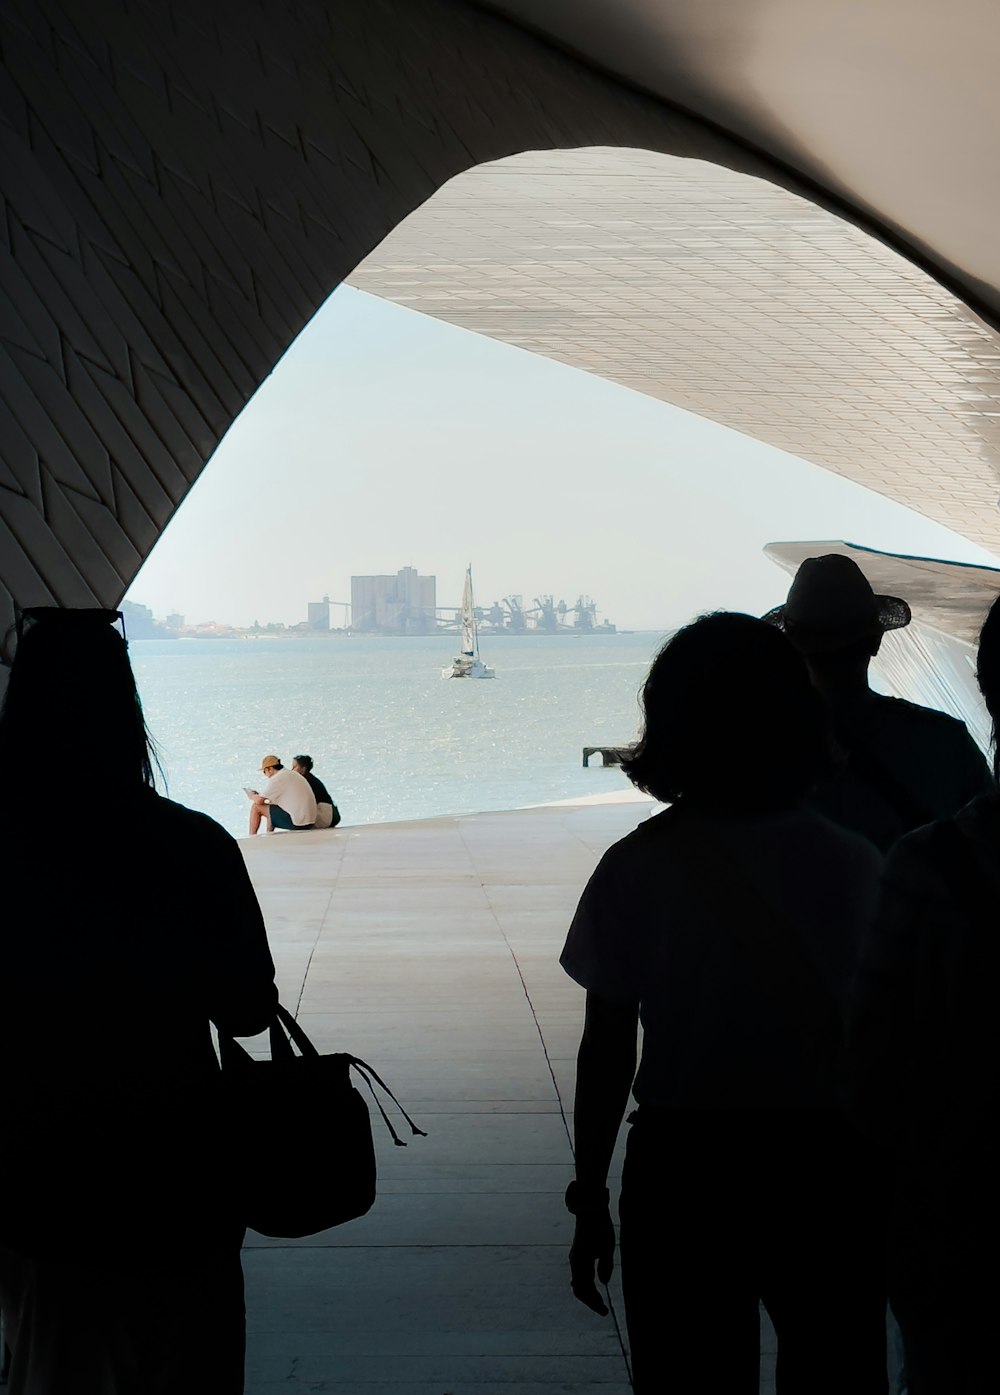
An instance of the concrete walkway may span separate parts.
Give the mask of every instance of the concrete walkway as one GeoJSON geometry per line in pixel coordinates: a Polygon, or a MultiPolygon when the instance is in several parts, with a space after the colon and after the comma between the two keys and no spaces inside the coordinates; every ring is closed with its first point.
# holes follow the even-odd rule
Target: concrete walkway
{"type": "MultiPolygon", "coordinates": [[[[311,1391],[358,1391],[362,1395],[625,1395],[629,1390],[621,1305],[613,1283],[614,1313],[604,1320],[588,1312],[569,1294],[567,1257],[572,1225],[561,1198],[573,1171],[570,1138],[575,1059],[582,1023],[583,995],[556,963],[578,895],[604,849],[650,814],[650,803],[627,802],[569,806],[246,840],[241,844],[266,917],[282,995],[320,1048],[361,1055],[381,1073],[429,1136],[396,1149],[373,1109],[380,1168],[379,1197],[369,1216],[303,1242],[272,1242],[251,1235],[245,1256],[248,1304],[247,1395],[311,1391]]],[[[769,1355],[762,1388],[770,1388],[769,1355]]]]}

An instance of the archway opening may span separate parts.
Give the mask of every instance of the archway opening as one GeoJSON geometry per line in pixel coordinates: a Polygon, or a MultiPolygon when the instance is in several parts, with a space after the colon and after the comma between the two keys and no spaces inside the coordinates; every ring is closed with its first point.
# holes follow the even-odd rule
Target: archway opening
{"type": "MultiPolygon", "coordinates": [[[[226,793],[229,825],[238,831],[240,777],[262,743],[326,746],[334,763],[357,761],[393,797],[386,801],[359,777],[343,803],[363,820],[496,807],[581,794],[581,746],[634,736],[636,686],[661,634],[698,611],[723,606],[760,611],[780,598],[784,580],[759,554],[773,538],[845,536],[873,547],[985,561],[996,530],[996,340],[952,297],[890,250],[798,198],[740,174],[642,151],[590,149],[515,157],[461,174],[406,220],[361,265],[299,339],[235,426],[131,592],[194,621],[239,620],[255,641],[218,637],[231,714],[206,766],[204,735],[179,727],[165,744],[200,753],[170,774],[226,793]],[[442,719],[437,676],[451,652],[466,565],[473,563],[482,642],[500,645],[521,634],[533,648],[522,663],[490,650],[503,682],[442,719]],[[597,687],[617,665],[606,646],[587,669],[578,643],[593,636],[551,612],[592,597],[620,631],[648,631],[642,640],[618,635],[619,689],[597,687]],[[339,646],[308,629],[307,604],[324,594],[353,615],[354,637],[339,646]],[[541,731],[563,700],[551,685],[572,656],[586,712],[541,731]],[[383,578],[404,589],[378,607],[358,605],[350,578],[383,578]],[[384,725],[388,687],[398,681],[409,694],[408,725],[384,725]],[[308,643],[324,646],[299,691],[289,689],[290,661],[306,658],[308,643]],[[525,689],[501,719],[511,747],[500,751],[491,729],[514,681],[525,689]],[[372,677],[358,656],[370,643],[399,673],[372,677]],[[542,661],[541,640],[565,627],[576,645],[542,661]],[[359,714],[354,726],[331,725],[320,710],[333,692],[336,711],[359,714]],[[408,575],[437,579],[433,597],[403,594],[408,575]],[[219,525],[242,491],[239,527],[219,525]],[[215,575],[231,578],[229,614],[215,575]],[[236,595],[255,595],[237,614],[236,595]],[[386,753],[373,773],[371,751],[386,753]]],[[[162,665],[166,692],[179,683],[177,662],[162,665]]],[[[192,663],[194,635],[181,652],[192,663]]]]}

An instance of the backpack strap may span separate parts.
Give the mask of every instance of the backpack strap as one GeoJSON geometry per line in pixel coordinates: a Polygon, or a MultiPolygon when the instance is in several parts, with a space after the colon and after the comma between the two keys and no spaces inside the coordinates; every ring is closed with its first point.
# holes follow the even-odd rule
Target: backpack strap
{"type": "Polygon", "coordinates": [[[939,814],[916,795],[890,766],[876,743],[855,726],[835,733],[836,739],[846,752],[847,762],[863,782],[878,793],[902,824],[903,831],[907,832],[933,821],[939,814]]]}

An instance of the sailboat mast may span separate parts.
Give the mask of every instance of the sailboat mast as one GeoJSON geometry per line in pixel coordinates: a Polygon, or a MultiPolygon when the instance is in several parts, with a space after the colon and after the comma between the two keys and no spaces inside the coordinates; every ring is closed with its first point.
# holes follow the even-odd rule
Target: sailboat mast
{"type": "Polygon", "coordinates": [[[461,625],[462,633],[462,653],[467,657],[471,658],[476,656],[478,643],[474,612],[471,572],[471,563],[467,568],[462,605],[461,625]]]}
{"type": "Polygon", "coordinates": [[[469,600],[473,639],[473,647],[475,659],[479,659],[478,630],[478,621],[476,617],[473,594],[471,571],[471,563],[467,569],[467,575],[469,591],[469,600]]]}

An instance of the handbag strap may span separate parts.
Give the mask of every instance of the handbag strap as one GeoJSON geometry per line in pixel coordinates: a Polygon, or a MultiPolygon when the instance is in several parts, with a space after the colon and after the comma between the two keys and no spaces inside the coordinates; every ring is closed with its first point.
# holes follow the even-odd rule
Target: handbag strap
{"type": "Polygon", "coordinates": [[[279,1002],[276,1006],[275,1017],[270,1024],[269,1033],[272,1059],[287,1058],[293,1055],[290,1043],[294,1042],[301,1056],[316,1058],[320,1053],[292,1013],[279,1002]],[[282,1026],[286,1035],[281,1033],[282,1026]]]}
{"type": "MultiPolygon", "coordinates": [[[[301,1058],[319,1060],[321,1054],[292,1013],[279,1002],[268,1028],[271,1061],[289,1062],[297,1059],[292,1044],[297,1047],[301,1058]]],[[[393,1092],[379,1075],[367,1062],[343,1052],[341,1058],[362,1077],[397,1147],[406,1145],[405,1141],[399,1137],[375,1091],[373,1080],[396,1106],[410,1127],[413,1136],[427,1137],[426,1132],[418,1128],[393,1092]]],[[[241,1067],[252,1063],[252,1057],[229,1034],[218,1032],[222,1067],[241,1067]]]]}
{"type": "Polygon", "coordinates": [[[397,1146],[407,1146],[404,1140],[399,1137],[375,1092],[372,1080],[376,1081],[397,1107],[410,1126],[412,1135],[426,1137],[427,1133],[417,1127],[412,1119],[392,1091],[370,1065],[359,1058],[347,1057],[349,1065],[353,1067],[364,1080],[397,1146]]]}

